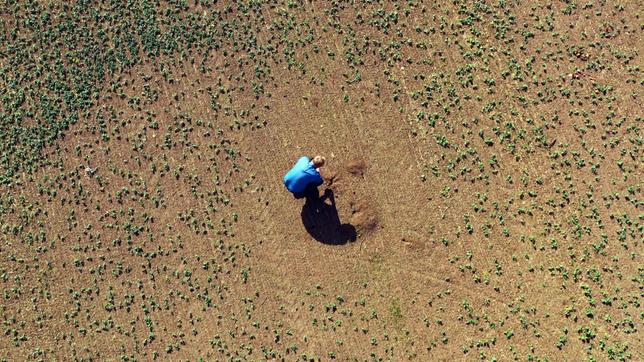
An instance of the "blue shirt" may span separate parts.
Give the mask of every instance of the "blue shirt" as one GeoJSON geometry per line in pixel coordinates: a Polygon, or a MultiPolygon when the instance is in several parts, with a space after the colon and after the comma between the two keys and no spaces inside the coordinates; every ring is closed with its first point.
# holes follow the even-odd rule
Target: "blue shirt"
{"type": "Polygon", "coordinates": [[[308,157],[301,157],[293,167],[283,178],[284,184],[289,191],[293,193],[301,193],[311,184],[319,185],[323,183],[323,179],[308,157]]]}

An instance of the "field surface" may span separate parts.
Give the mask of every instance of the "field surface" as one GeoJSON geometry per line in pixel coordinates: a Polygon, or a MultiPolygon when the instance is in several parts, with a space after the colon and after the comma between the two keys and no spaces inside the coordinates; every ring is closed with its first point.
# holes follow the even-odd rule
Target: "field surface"
{"type": "Polygon", "coordinates": [[[355,1],[80,0],[71,2],[0,0],[0,359],[8,361],[202,360],[211,361],[451,361],[644,361],[642,339],[644,268],[640,254],[644,235],[642,189],[642,3],[638,1],[481,0],[471,1],[355,1]],[[326,155],[320,198],[296,199],[283,186],[282,177],[300,156],[326,155]]]}

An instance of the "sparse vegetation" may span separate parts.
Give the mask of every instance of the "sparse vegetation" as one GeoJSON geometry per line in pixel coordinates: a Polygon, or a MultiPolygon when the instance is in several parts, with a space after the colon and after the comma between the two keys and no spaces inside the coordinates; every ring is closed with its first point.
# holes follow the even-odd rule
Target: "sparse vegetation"
{"type": "Polygon", "coordinates": [[[4,0],[0,5],[0,214],[1,360],[289,360],[422,361],[455,359],[495,361],[516,360],[639,360],[643,270],[639,254],[644,238],[642,192],[641,38],[641,5],[636,2],[585,1],[324,1],[102,1],[50,2],[4,0]],[[279,187],[278,179],[296,157],[314,152],[327,154],[333,172],[325,186],[333,188],[341,221],[358,224],[358,240],[338,247],[316,243],[300,225],[300,204],[279,187]],[[351,159],[363,160],[347,172],[342,165],[351,159]]]}

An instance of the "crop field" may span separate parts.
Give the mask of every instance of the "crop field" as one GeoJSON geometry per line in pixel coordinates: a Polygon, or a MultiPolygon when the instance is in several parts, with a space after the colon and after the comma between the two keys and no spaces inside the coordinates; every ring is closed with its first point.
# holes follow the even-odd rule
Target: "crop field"
{"type": "Polygon", "coordinates": [[[0,0],[0,361],[267,361],[644,361],[643,322],[644,265],[641,255],[644,238],[642,72],[643,2],[627,0],[416,0],[394,1],[364,0],[149,0],[61,1],[0,0]],[[320,200],[295,198],[283,187],[282,178],[300,156],[325,155],[320,200]]]}

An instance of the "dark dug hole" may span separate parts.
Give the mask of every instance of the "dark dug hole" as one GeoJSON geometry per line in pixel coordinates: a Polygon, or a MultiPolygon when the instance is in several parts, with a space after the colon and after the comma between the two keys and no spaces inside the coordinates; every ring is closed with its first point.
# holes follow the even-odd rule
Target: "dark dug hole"
{"type": "Polygon", "coordinates": [[[330,189],[326,189],[324,195],[320,197],[315,194],[307,195],[301,214],[302,221],[308,233],[319,242],[332,245],[339,245],[347,243],[349,241],[355,241],[357,237],[356,228],[350,224],[341,224],[335,202],[333,191],[330,189]]]}

